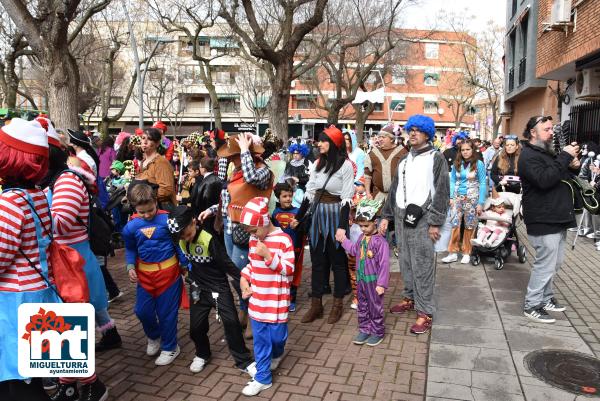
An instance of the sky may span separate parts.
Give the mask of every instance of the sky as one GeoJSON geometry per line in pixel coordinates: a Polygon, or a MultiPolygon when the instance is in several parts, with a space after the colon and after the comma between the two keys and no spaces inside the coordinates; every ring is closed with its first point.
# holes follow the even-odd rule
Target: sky
{"type": "Polygon", "coordinates": [[[441,17],[453,14],[467,17],[468,25],[468,29],[472,32],[481,32],[489,27],[489,21],[493,21],[495,25],[505,26],[506,0],[415,0],[418,5],[408,7],[403,14],[403,25],[408,28],[431,29],[433,28],[444,29],[441,17]]]}

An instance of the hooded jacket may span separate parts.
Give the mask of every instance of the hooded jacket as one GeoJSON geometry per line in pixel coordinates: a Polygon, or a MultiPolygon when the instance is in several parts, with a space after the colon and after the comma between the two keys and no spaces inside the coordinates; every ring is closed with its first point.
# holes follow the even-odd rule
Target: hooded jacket
{"type": "Polygon", "coordinates": [[[355,177],[355,181],[359,180],[364,174],[364,169],[366,153],[358,146],[358,142],[354,131],[345,131],[350,135],[352,146],[352,150],[348,152],[349,158],[355,163],[357,168],[357,172],[355,177]]]}

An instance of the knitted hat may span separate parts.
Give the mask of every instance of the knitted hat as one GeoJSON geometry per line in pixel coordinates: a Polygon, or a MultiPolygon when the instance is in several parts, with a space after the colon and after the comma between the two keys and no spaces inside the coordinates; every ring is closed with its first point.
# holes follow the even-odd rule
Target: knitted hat
{"type": "Polygon", "coordinates": [[[490,204],[494,206],[506,205],[507,202],[502,198],[498,197],[499,198],[493,198],[490,200],[490,204]]]}
{"type": "Polygon", "coordinates": [[[356,213],[356,219],[363,219],[367,221],[373,221],[375,218],[377,213],[383,204],[383,200],[371,200],[363,199],[358,203],[356,213]]]}
{"type": "Polygon", "coordinates": [[[152,126],[152,128],[154,128],[162,130],[163,134],[167,134],[166,133],[168,129],[167,125],[164,122],[160,121],[156,121],[152,126]]]}
{"type": "Polygon", "coordinates": [[[341,148],[341,147],[344,142],[344,138],[342,132],[338,128],[333,125],[330,125],[329,127],[323,130],[323,133],[335,144],[337,148],[341,148]]]}
{"type": "Polygon", "coordinates": [[[69,129],[67,129],[68,135],[71,143],[75,145],[83,147],[84,146],[90,145],[91,147],[91,141],[89,137],[84,133],[81,131],[77,131],[69,129]]]}
{"type": "Polygon", "coordinates": [[[50,120],[47,116],[40,114],[35,120],[39,122],[41,126],[45,129],[48,135],[48,143],[55,146],[60,148],[62,146],[58,134],[52,124],[50,120]]]}
{"type": "Polygon", "coordinates": [[[48,136],[45,129],[41,126],[39,122],[34,120],[30,121],[18,118],[12,118],[11,123],[0,128],[0,140],[6,145],[12,148],[26,153],[35,154],[48,157],[48,136]]]}
{"type": "Polygon", "coordinates": [[[394,128],[394,124],[393,123],[389,123],[383,127],[378,133],[379,136],[388,136],[392,138],[395,138],[394,128]]]}
{"type": "Polygon", "coordinates": [[[124,164],[120,161],[119,160],[115,160],[111,165],[110,169],[112,170],[113,169],[117,170],[122,175],[125,169],[125,168],[124,164]]]}
{"type": "Polygon", "coordinates": [[[257,227],[263,227],[268,226],[270,222],[268,210],[268,206],[269,200],[264,197],[255,197],[249,201],[243,209],[241,215],[240,219],[240,223],[244,224],[248,226],[257,227]]]}
{"type": "Polygon", "coordinates": [[[167,221],[167,225],[169,230],[171,234],[174,239],[179,239],[182,232],[194,219],[194,215],[192,209],[184,205],[179,205],[173,209],[170,213],[167,221]]]}
{"type": "Polygon", "coordinates": [[[404,127],[407,132],[411,132],[412,127],[429,136],[429,140],[433,140],[435,133],[435,125],[434,120],[430,117],[422,115],[417,114],[410,117],[404,127]]]}

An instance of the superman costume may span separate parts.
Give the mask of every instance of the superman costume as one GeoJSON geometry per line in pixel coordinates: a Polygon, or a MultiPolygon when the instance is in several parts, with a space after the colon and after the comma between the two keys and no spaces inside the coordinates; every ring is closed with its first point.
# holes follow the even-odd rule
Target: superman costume
{"type": "Polygon", "coordinates": [[[178,309],[181,301],[183,306],[187,305],[187,296],[183,296],[184,286],[180,271],[180,266],[189,267],[189,261],[179,247],[173,244],[167,224],[168,212],[160,210],[151,220],[146,220],[134,214],[123,230],[123,237],[125,244],[125,256],[128,269],[134,265],[138,279],[136,294],[135,314],[141,322],[146,336],[153,340],[161,339],[161,350],[166,351],[174,351],[177,347],[177,329],[178,309]]]}
{"type": "Polygon", "coordinates": [[[301,281],[304,247],[304,232],[291,228],[290,224],[293,219],[295,219],[299,211],[299,207],[282,208],[278,202],[271,216],[271,220],[274,226],[279,227],[283,230],[283,232],[289,235],[293,243],[295,256],[293,281],[291,283],[291,302],[295,303],[297,291],[301,281]]]}

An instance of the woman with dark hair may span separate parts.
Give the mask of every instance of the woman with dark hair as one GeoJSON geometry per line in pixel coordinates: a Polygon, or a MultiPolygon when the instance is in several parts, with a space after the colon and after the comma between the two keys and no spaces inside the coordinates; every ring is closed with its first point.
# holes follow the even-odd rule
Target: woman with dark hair
{"type": "Polygon", "coordinates": [[[120,146],[116,156],[116,160],[123,162],[129,160],[133,160],[135,156],[135,146],[132,145],[131,141],[131,137],[126,137],[122,142],[120,146]]]}
{"type": "Polygon", "coordinates": [[[15,117],[10,124],[0,128],[0,176],[3,180],[3,191],[0,195],[0,393],[2,400],[14,401],[29,400],[33,401],[50,400],[43,388],[42,379],[23,377],[18,370],[18,307],[24,303],[60,303],[54,284],[53,267],[50,262],[49,235],[52,229],[49,207],[44,192],[36,188],[36,184],[44,177],[48,169],[48,136],[38,121],[27,121],[15,117]]]}
{"type": "MultiPolygon", "coordinates": [[[[339,129],[332,125],[320,133],[318,146],[320,155],[310,171],[310,177],[306,187],[305,199],[296,220],[301,221],[309,209],[312,213],[312,220],[308,228],[312,266],[312,276],[311,280],[312,294],[311,308],[302,318],[302,323],[308,323],[322,317],[323,313],[322,297],[324,287],[325,271],[333,270],[334,277],[334,299],[331,311],[327,323],[335,323],[341,318],[343,310],[343,298],[346,292],[348,284],[347,258],[344,250],[336,240],[337,237],[342,238],[348,229],[350,207],[354,191],[354,171],[351,163],[348,158],[343,134],[339,129]]],[[[294,220],[293,227],[298,224],[294,220]]]]}
{"type": "Polygon", "coordinates": [[[81,131],[78,131],[67,129],[70,143],[74,150],[75,156],[81,160],[84,164],[82,167],[92,173],[96,178],[98,175],[98,169],[100,162],[98,156],[92,146],[90,138],[81,131]]]}
{"type": "Polygon", "coordinates": [[[457,157],[452,165],[450,175],[450,206],[452,210],[452,216],[451,223],[453,228],[448,249],[449,254],[441,260],[444,264],[458,261],[457,253],[461,250],[460,238],[461,234],[461,225],[465,224],[462,240],[462,258],[460,263],[467,265],[470,261],[470,255],[472,247],[471,240],[478,222],[477,216],[481,215],[487,195],[487,175],[484,163],[479,158],[472,140],[468,139],[459,145],[457,157]]]}
{"type": "Polygon", "coordinates": [[[103,182],[106,177],[110,176],[110,168],[113,162],[116,158],[116,152],[114,149],[114,139],[110,136],[106,136],[102,141],[98,151],[99,164],[98,167],[98,174],[103,182]]]}
{"type": "Polygon", "coordinates": [[[176,197],[174,171],[169,161],[158,153],[158,148],[161,142],[161,132],[155,128],[148,128],[143,131],[141,146],[144,156],[139,173],[135,176],[137,180],[147,180],[152,184],[158,185],[158,201],[161,209],[166,210],[171,210],[176,204],[176,197]]]}
{"type": "Polygon", "coordinates": [[[521,149],[518,139],[516,135],[508,135],[505,139],[503,148],[497,155],[492,164],[490,175],[495,187],[497,191],[517,193],[521,192],[520,180],[518,180],[518,161],[521,149]]]}

